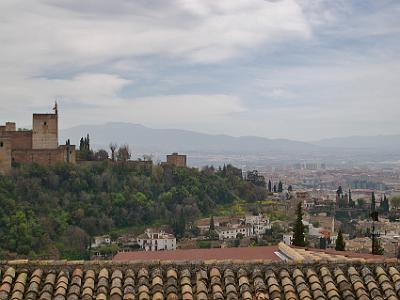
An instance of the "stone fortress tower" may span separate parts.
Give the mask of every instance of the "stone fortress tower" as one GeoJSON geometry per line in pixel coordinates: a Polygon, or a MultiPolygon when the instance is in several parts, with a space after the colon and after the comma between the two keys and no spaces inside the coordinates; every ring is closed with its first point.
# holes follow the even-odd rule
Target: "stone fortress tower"
{"type": "Polygon", "coordinates": [[[56,103],[54,109],[54,113],[37,114],[33,114],[32,130],[17,130],[15,122],[6,122],[5,126],[0,126],[0,174],[7,174],[11,169],[13,163],[37,163],[43,165],[53,165],[61,162],[76,163],[76,153],[75,146],[68,143],[60,146],[58,140],[58,108],[56,103]]]}

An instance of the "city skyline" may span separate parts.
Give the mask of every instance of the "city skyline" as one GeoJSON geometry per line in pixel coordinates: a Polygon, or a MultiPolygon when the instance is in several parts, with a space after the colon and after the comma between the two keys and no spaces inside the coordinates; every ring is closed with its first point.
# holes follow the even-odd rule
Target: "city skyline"
{"type": "Polygon", "coordinates": [[[15,120],[19,126],[30,125],[24,123],[31,111],[48,111],[55,99],[59,102],[62,128],[85,124],[99,124],[116,121],[137,123],[156,128],[179,128],[214,134],[247,135],[310,141],[328,137],[362,135],[399,134],[400,87],[397,83],[400,73],[400,18],[400,3],[393,1],[324,1],[316,2],[303,0],[265,1],[140,1],[130,2],[120,1],[89,1],[84,4],[73,1],[2,1],[0,8],[1,27],[0,72],[0,119],[2,123],[15,120]]]}

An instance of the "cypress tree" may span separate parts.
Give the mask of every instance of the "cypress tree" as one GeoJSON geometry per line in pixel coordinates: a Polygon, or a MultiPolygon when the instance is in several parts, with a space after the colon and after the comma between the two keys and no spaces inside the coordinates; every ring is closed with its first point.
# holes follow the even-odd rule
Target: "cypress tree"
{"type": "Polygon", "coordinates": [[[211,216],[210,221],[209,231],[214,231],[215,229],[214,219],[213,216],[211,216]]]}
{"type": "Polygon", "coordinates": [[[302,205],[300,201],[297,206],[297,208],[296,212],[297,216],[296,221],[294,226],[293,243],[294,246],[305,247],[306,245],[305,239],[305,235],[304,230],[305,232],[305,227],[303,223],[303,218],[302,205]]]}
{"type": "Polygon", "coordinates": [[[338,251],[345,251],[345,244],[342,232],[340,229],[338,232],[338,234],[335,246],[335,250],[338,251]]]}
{"type": "Polygon", "coordinates": [[[373,192],[372,191],[371,207],[371,217],[373,221],[379,221],[378,218],[378,212],[376,210],[376,206],[375,193],[373,192]]]}
{"type": "Polygon", "coordinates": [[[271,194],[272,190],[272,184],[271,180],[269,180],[268,185],[268,192],[270,192],[271,194]]]}
{"type": "Polygon", "coordinates": [[[376,193],[372,192],[371,199],[371,210],[373,213],[376,209],[376,203],[375,194],[376,193]]]}
{"type": "Polygon", "coordinates": [[[278,191],[280,194],[283,190],[283,185],[281,181],[279,181],[278,186],[278,191]]]}

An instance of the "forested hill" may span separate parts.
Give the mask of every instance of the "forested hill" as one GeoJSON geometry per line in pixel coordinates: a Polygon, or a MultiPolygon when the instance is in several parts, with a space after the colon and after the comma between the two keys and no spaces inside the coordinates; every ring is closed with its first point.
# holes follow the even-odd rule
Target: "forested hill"
{"type": "Polygon", "coordinates": [[[0,176],[0,258],[13,256],[35,258],[64,258],[75,259],[84,258],[91,237],[125,227],[166,223],[171,225],[175,220],[185,218],[185,222],[209,213],[219,205],[232,203],[236,200],[254,201],[264,198],[265,190],[234,176],[228,176],[226,172],[216,171],[212,168],[207,168],[200,171],[196,169],[154,166],[152,171],[142,171],[134,170],[124,164],[110,164],[104,162],[86,166],[62,164],[54,167],[47,168],[36,165],[18,167],[11,176],[0,176]]]}

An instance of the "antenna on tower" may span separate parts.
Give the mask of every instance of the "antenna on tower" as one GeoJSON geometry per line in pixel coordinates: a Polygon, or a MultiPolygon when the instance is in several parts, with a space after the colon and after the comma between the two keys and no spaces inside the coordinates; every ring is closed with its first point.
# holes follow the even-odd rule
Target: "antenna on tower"
{"type": "Polygon", "coordinates": [[[53,108],[53,109],[56,115],[57,113],[58,115],[58,106],[57,99],[55,100],[55,104],[53,108]]]}

